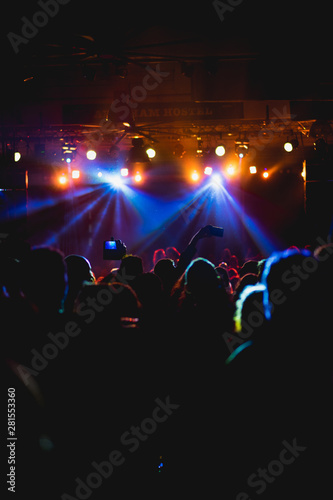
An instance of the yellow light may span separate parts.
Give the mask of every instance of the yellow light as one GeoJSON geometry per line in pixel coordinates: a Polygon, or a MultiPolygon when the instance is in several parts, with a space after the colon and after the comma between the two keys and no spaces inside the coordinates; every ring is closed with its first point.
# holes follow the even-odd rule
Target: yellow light
{"type": "Polygon", "coordinates": [[[301,175],[305,181],[306,179],[306,160],[304,160],[303,163],[303,167],[301,175]]]}
{"type": "Polygon", "coordinates": [[[142,177],[140,173],[138,172],[137,172],[134,177],[135,182],[140,182],[142,181],[142,177]]]}
{"type": "Polygon", "coordinates": [[[197,137],[197,154],[202,154],[203,152],[202,144],[202,140],[201,137],[197,137]]]}
{"type": "Polygon", "coordinates": [[[233,165],[229,165],[229,166],[226,170],[226,171],[229,176],[233,176],[234,175],[236,171],[234,166],[233,165]]]}
{"type": "Polygon", "coordinates": [[[198,175],[197,171],[193,171],[191,175],[191,179],[195,182],[197,182],[199,179],[199,173],[198,175]]]}
{"type": "Polygon", "coordinates": [[[14,161],[17,162],[20,160],[21,156],[22,155],[18,152],[15,152],[14,155],[14,161]]]}
{"type": "Polygon", "coordinates": [[[86,154],[87,159],[91,160],[95,160],[97,155],[96,151],[92,150],[88,150],[86,154]]]}
{"type": "Polygon", "coordinates": [[[235,146],[235,152],[240,159],[244,158],[248,152],[249,147],[248,144],[240,143],[236,143],[235,146]]]}
{"type": "Polygon", "coordinates": [[[66,174],[61,174],[63,175],[59,176],[58,181],[60,185],[66,185],[68,180],[66,176],[64,175],[66,174]]]}
{"type": "Polygon", "coordinates": [[[250,166],[249,168],[250,174],[256,174],[257,172],[257,167],[255,166],[250,166]]]}
{"type": "Polygon", "coordinates": [[[266,171],[264,171],[262,175],[263,175],[263,178],[268,178],[269,177],[269,173],[266,171]]]}
{"type": "Polygon", "coordinates": [[[80,171],[78,170],[73,170],[72,173],[72,179],[79,179],[80,177],[80,171]]]}
{"type": "Polygon", "coordinates": [[[156,154],[156,151],[152,148],[148,148],[146,151],[148,157],[150,158],[154,158],[156,154]]]}
{"type": "Polygon", "coordinates": [[[292,146],[291,142],[286,142],[284,145],[284,150],[287,152],[292,152],[293,148],[293,144],[292,146]]]}
{"type": "Polygon", "coordinates": [[[215,150],[215,154],[220,157],[225,155],[225,153],[226,151],[224,146],[222,145],[218,145],[220,146],[217,146],[215,150]]]}
{"type": "Polygon", "coordinates": [[[204,170],[204,174],[209,176],[211,175],[213,171],[212,167],[208,166],[206,166],[204,170]]]}

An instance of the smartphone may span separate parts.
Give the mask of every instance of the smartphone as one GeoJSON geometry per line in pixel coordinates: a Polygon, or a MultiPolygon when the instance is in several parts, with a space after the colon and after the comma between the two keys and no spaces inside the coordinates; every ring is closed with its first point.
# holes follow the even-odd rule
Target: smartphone
{"type": "Polygon", "coordinates": [[[220,227],[212,226],[211,225],[210,230],[211,234],[214,236],[223,237],[224,231],[224,229],[220,227]]]}
{"type": "Polygon", "coordinates": [[[104,244],[104,249],[109,250],[115,250],[117,249],[117,245],[116,241],[112,240],[108,241],[105,241],[104,244]]]}
{"type": "Polygon", "coordinates": [[[121,260],[124,256],[126,253],[126,247],[122,242],[121,240],[117,240],[111,239],[112,240],[108,240],[104,241],[103,250],[103,260],[121,260]]]}

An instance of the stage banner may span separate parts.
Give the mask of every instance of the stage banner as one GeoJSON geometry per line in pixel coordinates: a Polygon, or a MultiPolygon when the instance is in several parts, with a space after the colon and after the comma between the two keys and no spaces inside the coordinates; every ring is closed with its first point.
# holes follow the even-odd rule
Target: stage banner
{"type": "Polygon", "coordinates": [[[213,120],[244,119],[243,102],[215,102],[200,103],[188,101],[182,102],[144,102],[140,103],[130,102],[127,105],[118,99],[109,104],[67,104],[63,105],[63,124],[98,125],[102,119],[108,117],[111,104],[113,107],[112,117],[117,121],[127,121],[129,116],[133,116],[137,126],[141,123],[150,123],[179,121],[191,123],[200,120],[206,121],[213,120]]]}

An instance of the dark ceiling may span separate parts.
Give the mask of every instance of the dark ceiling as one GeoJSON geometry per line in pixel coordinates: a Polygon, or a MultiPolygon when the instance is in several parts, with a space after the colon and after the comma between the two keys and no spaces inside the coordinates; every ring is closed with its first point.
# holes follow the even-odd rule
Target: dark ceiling
{"type": "MultiPolygon", "coordinates": [[[[146,54],[145,58],[150,59],[149,54],[168,56],[172,59],[190,61],[207,56],[230,56],[241,53],[265,65],[260,69],[263,76],[269,74],[292,85],[294,77],[305,84],[308,79],[314,82],[331,77],[331,68],[328,60],[331,46],[331,26],[329,6],[326,2],[307,3],[301,2],[270,2],[259,0],[230,0],[229,9],[222,14],[223,4],[228,6],[228,1],[220,2],[220,7],[214,2],[201,0],[197,1],[139,2],[103,2],[99,0],[84,3],[77,0],[68,0],[65,5],[58,5],[59,11],[48,18],[35,36],[19,47],[19,54],[15,54],[7,37],[9,31],[21,35],[23,15],[31,21],[36,12],[43,10],[41,4],[48,4],[47,0],[7,4],[1,20],[2,38],[2,53],[11,67],[18,67],[37,59],[41,64],[48,57],[59,63],[65,62],[72,50],[79,54],[72,45],[76,35],[93,37],[94,42],[86,45],[89,54],[101,58],[107,56],[140,59],[138,54],[146,54]],[[58,57],[62,51],[64,58],[58,57]]],[[[72,55],[75,62],[81,57],[72,55]]]]}
{"type": "MultiPolygon", "coordinates": [[[[144,125],[146,133],[158,140],[169,135],[172,139],[205,135],[217,136],[233,129],[258,134],[272,118],[272,109],[287,101],[290,106],[290,122],[283,132],[299,132],[304,140],[309,139],[311,126],[317,120],[330,124],[332,119],[333,74],[330,61],[331,39],[331,26],[329,5],[324,2],[311,3],[297,2],[269,2],[260,0],[198,1],[138,2],[92,2],[42,0],[6,5],[1,21],[3,66],[2,127],[8,137],[14,133],[20,137],[34,134],[34,128],[48,127],[47,133],[59,137],[59,128],[66,123],[74,126],[69,133],[82,137],[82,127],[98,126],[96,119],[89,121],[87,113],[79,120],[63,119],[71,104],[86,106],[108,106],[116,99],[118,84],[114,76],[130,89],[141,83],[146,66],[156,68],[158,63],[165,72],[172,71],[173,78],[166,92],[150,93],[140,105],[173,103],[177,101],[223,103],[258,103],[257,108],[265,111],[247,117],[245,112],[228,115],[218,115],[210,121],[202,122],[202,116],[195,116],[185,122],[176,116],[173,122],[162,120],[138,120],[135,125],[144,125]],[[41,109],[46,103],[63,108],[62,116],[41,109]],[[24,27],[27,21],[40,23],[40,27],[24,27]],[[49,14],[38,17],[37,13],[48,9],[49,14]],[[38,108],[39,122],[35,118],[38,108]],[[270,102],[265,107],[259,103],[270,102]]],[[[118,141],[125,130],[121,126],[112,140],[118,141]]]]}

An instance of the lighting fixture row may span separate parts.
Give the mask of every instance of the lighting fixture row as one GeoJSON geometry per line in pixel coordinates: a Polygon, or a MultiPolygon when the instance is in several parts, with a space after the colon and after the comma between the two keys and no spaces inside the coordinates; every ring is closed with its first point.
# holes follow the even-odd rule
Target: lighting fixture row
{"type": "MultiPolygon", "coordinates": [[[[245,157],[249,151],[249,142],[245,140],[235,140],[235,154],[241,159],[245,157]]],[[[62,148],[63,155],[62,159],[69,163],[75,158],[76,151],[76,147],[70,144],[65,144],[62,148]]],[[[300,145],[296,136],[295,138],[289,139],[283,144],[283,149],[288,153],[290,153],[296,149],[300,145]]],[[[322,138],[318,138],[314,143],[314,150],[320,152],[326,150],[327,146],[327,142],[322,138]]],[[[220,144],[215,147],[215,155],[222,158],[226,153],[226,145],[220,144]]],[[[152,147],[148,147],[144,150],[148,160],[155,158],[156,154],[156,150],[152,147]]],[[[89,149],[86,153],[86,158],[92,161],[97,158],[97,152],[93,149],[89,149]]],[[[198,138],[197,150],[197,154],[201,156],[203,153],[202,143],[201,138],[198,138]]],[[[14,161],[17,162],[21,159],[21,153],[17,151],[14,154],[14,161]]]]}
{"type": "MultiPolygon", "coordinates": [[[[189,172],[187,176],[189,181],[196,184],[206,178],[212,184],[223,185],[226,179],[237,179],[241,173],[241,169],[237,166],[231,164],[222,170],[218,169],[217,170],[210,166],[205,166],[203,170],[199,169],[195,169],[189,172]]],[[[114,188],[121,188],[124,184],[133,183],[137,184],[145,181],[145,175],[139,170],[130,171],[127,167],[123,167],[119,171],[109,172],[103,172],[100,170],[97,171],[97,177],[104,183],[108,183],[114,188]]],[[[64,188],[70,185],[70,179],[78,182],[81,177],[81,171],[76,169],[58,174],[58,184],[64,188]]],[[[252,176],[257,174],[261,177],[266,180],[271,177],[271,172],[266,167],[260,172],[258,172],[258,168],[254,165],[248,167],[248,173],[252,176]]],[[[305,181],[305,168],[303,165],[302,177],[305,181]]]]}
{"type": "MultiPolygon", "coordinates": [[[[220,172],[216,172],[211,166],[206,166],[203,171],[204,176],[210,177],[215,179],[220,176],[220,172]]],[[[238,170],[234,165],[230,164],[229,166],[224,169],[224,174],[229,177],[233,177],[237,174],[238,170]]],[[[197,170],[193,170],[190,175],[191,181],[195,182],[199,181],[201,177],[197,170]]],[[[254,175],[258,173],[258,169],[255,165],[249,166],[249,174],[254,175]]],[[[269,173],[266,167],[261,175],[266,179],[269,177],[269,173]]]]}
{"type": "MultiPolygon", "coordinates": [[[[145,153],[147,155],[147,159],[153,159],[156,155],[156,150],[151,147],[147,147],[149,148],[146,148],[145,153]]],[[[87,151],[86,156],[88,160],[95,160],[97,156],[97,154],[95,150],[91,149],[87,151]]]]}

